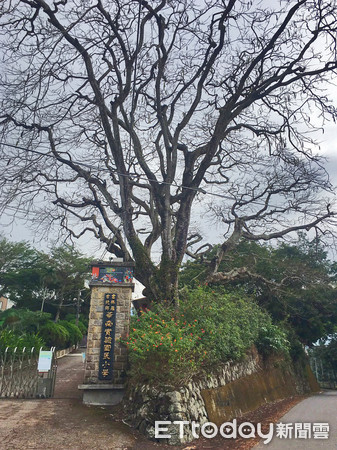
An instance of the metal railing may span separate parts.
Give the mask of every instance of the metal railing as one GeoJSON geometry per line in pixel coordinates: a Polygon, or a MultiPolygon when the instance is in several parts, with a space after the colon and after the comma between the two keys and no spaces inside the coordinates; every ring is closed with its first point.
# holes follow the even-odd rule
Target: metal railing
{"type": "MultiPolygon", "coordinates": [[[[53,363],[49,372],[45,374],[38,374],[39,349],[32,348],[30,349],[24,348],[20,350],[17,348],[11,348],[7,347],[3,352],[0,352],[0,398],[23,398],[52,397],[55,385],[56,371],[56,359],[54,355],[53,363]],[[45,390],[43,387],[44,385],[48,387],[45,390]]],[[[52,349],[53,355],[55,354],[54,349],[52,349]]]]}
{"type": "Polygon", "coordinates": [[[311,368],[316,377],[319,384],[323,389],[337,389],[337,375],[331,368],[327,368],[321,358],[315,357],[310,357],[309,359],[311,368]]]}

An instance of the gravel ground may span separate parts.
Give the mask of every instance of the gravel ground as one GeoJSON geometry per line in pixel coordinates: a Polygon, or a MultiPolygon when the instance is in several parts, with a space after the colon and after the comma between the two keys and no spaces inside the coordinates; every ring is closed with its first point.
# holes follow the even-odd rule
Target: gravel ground
{"type": "MultiPolygon", "coordinates": [[[[65,356],[59,360],[59,364],[54,398],[41,400],[0,400],[0,450],[52,449],[81,450],[126,450],[183,449],[188,450],[211,449],[248,449],[257,444],[258,439],[239,439],[232,441],[221,438],[203,439],[185,446],[171,446],[150,442],[123,422],[123,413],[120,407],[103,408],[99,407],[89,407],[82,404],[81,398],[82,394],[76,387],[83,382],[84,365],[82,361],[81,354],[65,356]]],[[[239,422],[248,421],[255,423],[266,423],[278,421],[288,410],[303,398],[297,397],[267,405],[241,418],[239,422]]]]}

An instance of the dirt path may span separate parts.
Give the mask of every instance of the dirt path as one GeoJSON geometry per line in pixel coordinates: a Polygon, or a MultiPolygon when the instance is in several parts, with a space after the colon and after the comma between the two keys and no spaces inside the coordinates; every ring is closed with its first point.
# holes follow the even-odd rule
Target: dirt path
{"type": "Polygon", "coordinates": [[[122,422],[114,421],[109,408],[91,407],[83,406],[81,398],[81,393],[76,387],[83,382],[84,365],[80,354],[77,355],[70,355],[60,359],[59,364],[54,398],[42,400],[0,400],[0,449],[8,450],[39,449],[96,450],[141,448],[147,441],[122,422]]]}
{"type": "MultiPolygon", "coordinates": [[[[238,440],[225,443],[222,438],[208,439],[201,439],[185,446],[170,446],[151,442],[139,433],[123,423],[118,409],[111,407],[89,407],[82,404],[82,393],[77,389],[78,385],[83,383],[84,366],[80,352],[76,355],[69,355],[59,360],[59,364],[54,398],[38,400],[0,400],[0,450],[22,450],[31,449],[42,450],[47,449],[84,450],[167,450],[188,449],[192,450],[209,449],[217,450],[230,449],[247,449],[256,444],[257,440],[238,440]]],[[[240,421],[265,422],[274,421],[299,400],[285,400],[274,404],[266,405],[240,421]]]]}

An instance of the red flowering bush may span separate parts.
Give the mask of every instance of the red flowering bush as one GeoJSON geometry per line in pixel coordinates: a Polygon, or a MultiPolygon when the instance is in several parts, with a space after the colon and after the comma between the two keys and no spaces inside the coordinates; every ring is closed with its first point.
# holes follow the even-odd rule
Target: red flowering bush
{"type": "Polygon", "coordinates": [[[124,341],[129,351],[130,375],[146,381],[176,384],[188,379],[213,365],[230,360],[236,360],[243,356],[252,344],[258,344],[262,327],[271,324],[271,318],[264,312],[249,298],[231,294],[227,294],[222,290],[214,291],[207,287],[201,287],[187,293],[181,300],[180,309],[168,308],[159,305],[150,311],[142,312],[140,316],[132,317],[129,337],[124,341]]]}
{"type": "Polygon", "coordinates": [[[168,376],[176,378],[179,373],[182,378],[186,377],[186,372],[189,375],[196,373],[206,357],[207,351],[204,347],[203,342],[205,331],[200,325],[196,319],[188,323],[183,315],[171,308],[165,309],[159,306],[155,310],[151,311],[142,312],[139,317],[133,317],[131,323],[130,333],[125,343],[129,350],[129,359],[131,366],[131,371],[133,375],[147,375],[158,380],[165,380],[168,376]]]}

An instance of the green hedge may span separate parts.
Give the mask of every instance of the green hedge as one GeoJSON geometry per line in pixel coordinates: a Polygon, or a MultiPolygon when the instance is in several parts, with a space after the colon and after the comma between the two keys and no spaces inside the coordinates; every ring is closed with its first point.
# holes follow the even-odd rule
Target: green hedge
{"type": "MultiPolygon", "coordinates": [[[[82,316],[80,315],[77,326],[80,330],[82,334],[82,336],[86,334],[87,334],[88,325],[88,321],[82,316]]],[[[65,321],[72,323],[76,325],[76,315],[74,314],[67,314],[65,318],[65,321]]]]}
{"type": "Polygon", "coordinates": [[[81,340],[83,336],[79,327],[74,324],[70,322],[65,321],[61,321],[60,320],[59,325],[63,326],[68,332],[69,334],[69,338],[67,341],[66,345],[67,347],[78,344],[81,340]]]}
{"type": "Polygon", "coordinates": [[[288,352],[288,344],[284,332],[272,324],[270,316],[265,312],[249,297],[241,295],[228,294],[221,289],[213,290],[207,287],[202,287],[186,292],[178,308],[165,308],[157,305],[153,310],[131,318],[131,325],[129,337],[124,341],[129,350],[130,375],[147,381],[163,383],[180,383],[203,371],[223,362],[241,359],[253,344],[257,345],[265,353],[279,351],[288,352]]]}
{"type": "Polygon", "coordinates": [[[45,342],[48,348],[54,346],[58,349],[66,348],[67,343],[70,339],[70,334],[66,328],[58,323],[53,322],[49,321],[39,329],[39,333],[45,342]]]}
{"type": "MultiPolygon", "coordinates": [[[[55,323],[50,318],[50,314],[47,313],[35,312],[23,309],[10,309],[0,313],[0,346],[2,349],[8,347],[21,349],[25,347],[29,348],[34,347],[39,349],[42,347],[48,348],[55,347],[59,349],[68,347],[77,343],[82,339],[83,333],[80,328],[73,323],[65,320],[55,323]]],[[[86,332],[85,324],[80,324],[81,328],[86,332]]],[[[71,319],[75,320],[75,316],[71,319]]]]}

